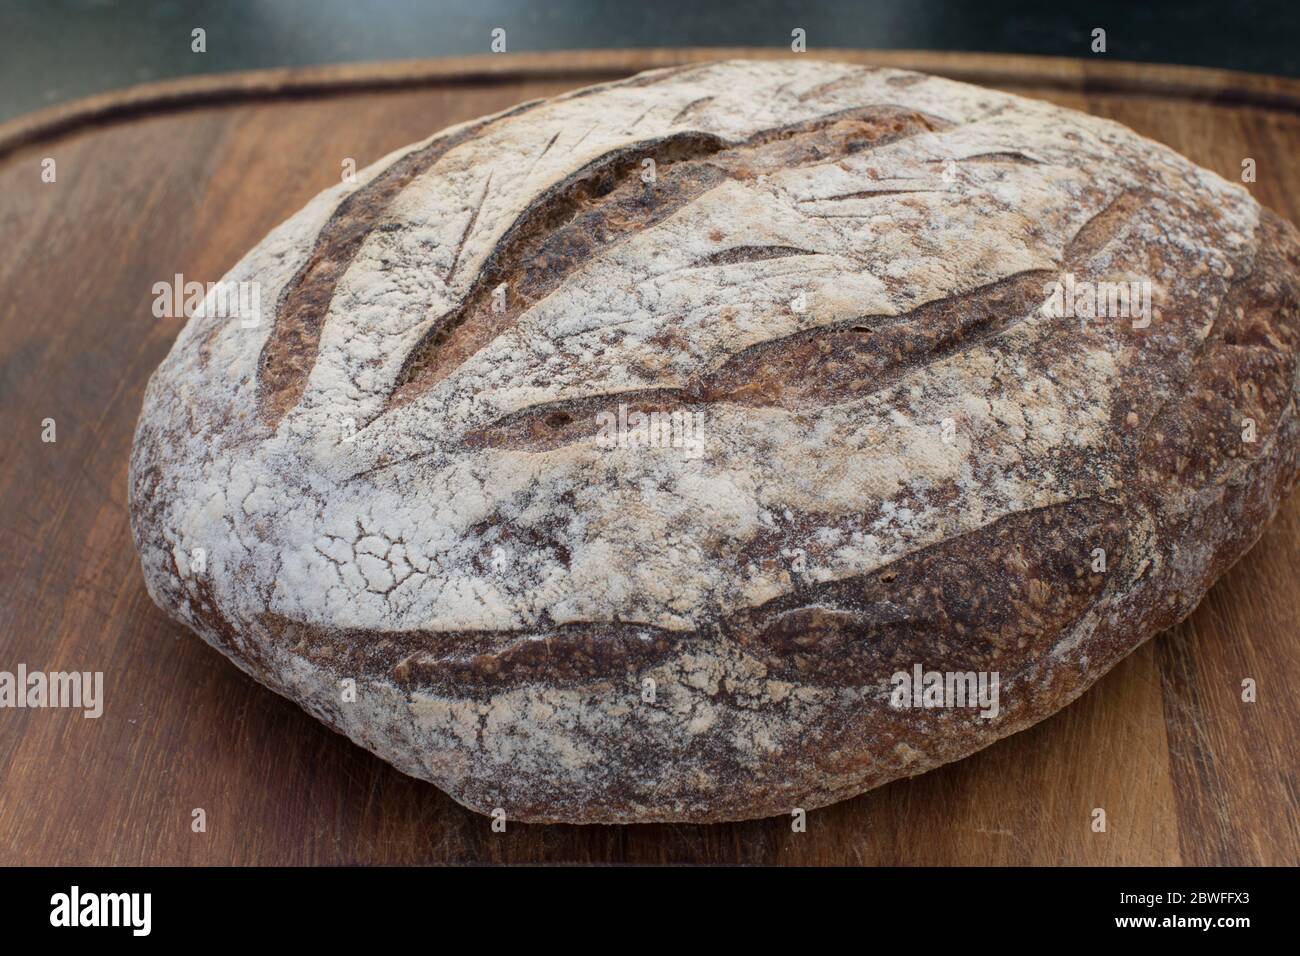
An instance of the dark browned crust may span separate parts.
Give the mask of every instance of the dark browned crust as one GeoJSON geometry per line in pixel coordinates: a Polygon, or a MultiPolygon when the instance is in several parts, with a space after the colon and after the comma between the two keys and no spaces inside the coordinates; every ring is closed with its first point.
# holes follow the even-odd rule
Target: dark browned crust
{"type": "Polygon", "coordinates": [[[881,392],[916,367],[940,360],[958,350],[969,349],[1027,319],[1041,307],[1044,284],[1055,275],[1048,271],[1030,271],[925,304],[901,316],[863,316],[769,341],[741,351],[716,370],[680,388],[668,388],[594,396],[530,407],[466,434],[462,440],[468,446],[506,447],[534,451],[547,451],[587,439],[599,430],[598,412],[620,403],[632,412],[698,411],[713,403],[781,407],[800,412],[881,392]]]}
{"type": "Polygon", "coordinates": [[[403,156],[341,202],[319,234],[309,260],[284,288],[276,309],[275,326],[264,347],[259,367],[260,407],[268,423],[274,426],[300,399],[308,374],[316,359],[323,322],[339,279],[347,270],[367,236],[376,228],[393,199],[417,177],[432,167],[445,153],[479,135],[487,126],[536,107],[537,101],[517,107],[500,116],[472,123],[403,156]]]}
{"type": "MultiPolygon", "coordinates": [[[[284,288],[277,305],[274,328],[265,345],[259,366],[259,406],[264,419],[273,427],[298,402],[317,354],[322,326],[339,278],[345,273],[367,237],[384,222],[385,215],[394,198],[417,177],[430,169],[449,151],[479,136],[486,128],[540,106],[542,101],[529,101],[498,115],[471,122],[400,158],[363,187],[345,197],[320,232],[309,260],[284,288]]],[[[580,90],[561,98],[571,99],[614,87],[642,87],[704,66],[687,64],[580,90]]]]}
{"type": "MultiPolygon", "coordinates": [[[[940,119],[890,107],[877,106],[843,111],[811,121],[765,131],[739,144],[728,144],[715,136],[690,131],[628,146],[603,155],[536,198],[498,242],[461,306],[439,318],[407,359],[387,407],[400,405],[426,390],[508,328],[597,254],[660,222],[727,179],[747,179],[772,171],[823,162],[948,126],[940,119]],[[504,309],[493,310],[493,291],[508,281],[504,309]],[[646,158],[656,163],[653,186],[640,179],[646,158]]],[[[796,249],[764,247],[749,250],[755,259],[798,253],[796,249]]]]}

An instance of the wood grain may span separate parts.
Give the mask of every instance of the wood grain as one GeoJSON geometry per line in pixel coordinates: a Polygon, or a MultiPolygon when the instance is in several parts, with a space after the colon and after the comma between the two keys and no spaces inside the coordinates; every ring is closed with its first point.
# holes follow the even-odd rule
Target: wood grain
{"type": "MultiPolygon", "coordinates": [[[[102,670],[106,710],[97,721],[66,710],[0,710],[0,864],[266,864],[586,861],[906,864],[1283,864],[1300,862],[1299,701],[1300,496],[1291,497],[1256,547],[1222,580],[1188,621],[1137,650],[1077,703],[1046,722],[956,764],[811,814],[806,833],[794,834],[786,818],[716,826],[550,827],[511,825],[503,835],[429,785],[405,777],[255,683],[156,609],[145,594],[124,508],[127,458],[145,383],[181,326],[151,317],[152,286],[177,274],[214,281],[270,229],[339,177],[345,157],[361,165],[448,124],[651,66],[765,51],[694,50],[531,55],[262,72],[155,85],[51,110],[0,128],[0,403],[5,428],[0,434],[0,669],[102,670]],[[1242,703],[1240,685],[1247,676],[1259,683],[1258,702],[1242,703]],[[40,181],[45,156],[57,160],[57,183],[40,181]],[[191,810],[206,810],[207,833],[191,832],[191,810]],[[1089,829],[1096,806],[1107,810],[1108,832],[1089,829]],[[40,441],[45,418],[57,420],[57,443],[40,441]]],[[[1245,156],[1257,160],[1256,198],[1295,222],[1300,219],[1300,82],[1216,71],[1021,57],[828,51],[825,58],[908,66],[1044,98],[1121,121],[1234,180],[1245,156]]]]}

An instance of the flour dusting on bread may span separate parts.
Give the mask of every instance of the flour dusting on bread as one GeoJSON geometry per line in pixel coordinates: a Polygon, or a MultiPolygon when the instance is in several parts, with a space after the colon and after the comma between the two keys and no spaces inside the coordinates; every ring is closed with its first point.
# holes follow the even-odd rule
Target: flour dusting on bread
{"type": "Polygon", "coordinates": [[[255,329],[215,317],[194,317],[149,385],[130,468],[133,530],[153,599],[260,680],[405,771],[431,780],[471,807],[520,819],[595,822],[738,819],[818,806],[965,755],[1060,709],[1145,638],[1180,619],[1258,534],[1297,475],[1297,233],[1238,187],[1110,121],[966,84],[889,69],[794,60],[699,64],[657,71],[465,123],[391,155],[317,198],[253,249],[226,278],[257,282],[272,314],[255,329]],[[998,717],[890,706],[890,676],[913,667],[1001,674],[998,717]],[[1129,294],[1143,315],[1052,314],[1052,288],[1129,294]]]}

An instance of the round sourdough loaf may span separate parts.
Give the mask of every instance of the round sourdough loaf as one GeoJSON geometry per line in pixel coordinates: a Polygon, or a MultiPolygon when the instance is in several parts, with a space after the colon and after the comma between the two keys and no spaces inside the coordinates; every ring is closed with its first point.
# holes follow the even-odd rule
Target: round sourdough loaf
{"type": "Polygon", "coordinates": [[[455,127],[391,155],[316,198],[243,258],[225,282],[256,284],[265,315],[222,316],[211,295],[149,383],[130,468],[134,536],[152,599],[257,679],[405,772],[431,781],[471,808],[529,822],[718,821],[814,808],[964,756],[1059,710],[1150,635],[1178,621],[1256,538],[1297,474],[1297,233],[1241,189],[1118,124],[1026,99],[913,73],[803,60],[689,65],[593,87],[455,127]]]}

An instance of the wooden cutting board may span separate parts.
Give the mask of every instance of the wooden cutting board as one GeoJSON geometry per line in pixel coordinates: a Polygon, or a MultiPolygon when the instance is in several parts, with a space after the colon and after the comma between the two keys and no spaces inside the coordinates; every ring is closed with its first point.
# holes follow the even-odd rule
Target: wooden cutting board
{"type": "MultiPolygon", "coordinates": [[[[1292,496],[1256,547],[1221,581],[1187,622],[1143,646],[1068,710],[967,760],[811,814],[806,833],[793,833],[788,818],[719,826],[546,827],[511,824],[503,835],[429,785],[404,776],[249,679],[151,605],[132,546],[124,501],[128,454],[144,385],[182,325],[150,314],[155,281],[217,279],[265,233],[338,178],[345,157],[361,166],[438,128],[528,100],[659,65],[736,55],[781,56],[781,51],[694,50],[519,55],[228,75],[156,85],[84,101],[0,126],[0,406],[0,669],[104,671],[106,706],[99,720],[65,710],[0,710],[0,864],[262,864],[569,861],[923,864],[1282,864],[1300,861],[1299,699],[1300,495],[1292,496]],[[1092,832],[1093,808],[1107,811],[1107,832],[1092,832]],[[1259,700],[1242,702],[1241,684],[1255,679],[1259,700]],[[55,159],[56,183],[41,181],[45,158],[55,159]],[[55,420],[57,442],[41,441],[45,419],[55,420]],[[206,832],[192,832],[193,810],[205,810],[206,832]]],[[[1262,203],[1300,222],[1300,82],[1224,72],[1001,56],[834,51],[810,56],[911,67],[1033,95],[1121,121],[1235,181],[1247,156],[1257,163],[1258,181],[1247,186],[1262,203]]]]}

